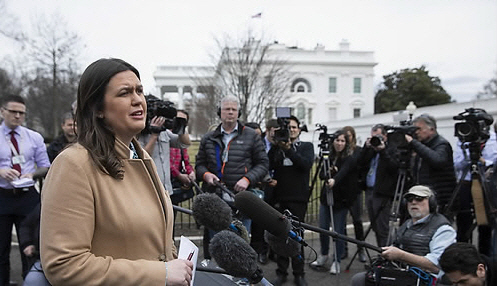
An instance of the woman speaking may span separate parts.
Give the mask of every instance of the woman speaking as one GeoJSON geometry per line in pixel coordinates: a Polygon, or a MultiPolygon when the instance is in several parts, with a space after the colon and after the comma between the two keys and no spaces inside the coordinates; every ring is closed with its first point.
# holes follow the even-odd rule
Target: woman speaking
{"type": "Polygon", "coordinates": [[[177,259],[172,237],[173,223],[173,212],[169,196],[160,182],[153,161],[134,138],[145,126],[147,108],[139,73],[134,67],[120,59],[100,59],[87,67],[80,80],[77,97],[76,123],[78,127],[77,142],[58,155],[50,169],[42,191],[41,252],[42,264],[46,275],[51,285],[190,285],[193,264],[189,261],[177,259]]]}

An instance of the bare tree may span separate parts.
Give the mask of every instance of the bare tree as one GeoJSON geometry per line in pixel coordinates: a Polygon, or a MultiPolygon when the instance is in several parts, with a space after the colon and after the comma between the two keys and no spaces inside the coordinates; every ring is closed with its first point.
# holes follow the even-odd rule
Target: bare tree
{"type": "Polygon", "coordinates": [[[27,38],[20,27],[19,21],[17,17],[9,12],[6,4],[4,0],[0,0],[0,35],[9,38],[18,42],[22,42],[27,38]]]}
{"type": "Polygon", "coordinates": [[[478,92],[477,96],[476,94],[477,99],[482,99],[493,98],[497,97],[497,70],[495,73],[495,77],[489,80],[488,83],[484,85],[483,90],[483,91],[478,92]]]}
{"type": "Polygon", "coordinates": [[[267,110],[273,108],[286,98],[288,88],[291,82],[290,67],[285,59],[280,59],[272,48],[270,43],[264,41],[262,36],[256,39],[250,30],[244,36],[236,40],[227,35],[221,40],[216,38],[217,52],[212,57],[214,62],[215,70],[214,75],[208,85],[213,86],[212,93],[206,95],[208,101],[212,103],[218,103],[220,98],[228,94],[235,95],[240,99],[241,107],[241,117],[242,121],[253,121],[259,124],[263,122],[267,114],[267,110]]]}
{"type": "Polygon", "coordinates": [[[60,116],[64,113],[69,111],[71,103],[75,99],[79,75],[77,61],[78,56],[81,51],[81,41],[79,37],[76,33],[67,30],[67,25],[63,18],[58,14],[54,14],[50,18],[40,17],[34,25],[34,33],[25,40],[27,54],[30,64],[26,74],[26,82],[29,87],[28,92],[28,107],[32,106],[30,113],[30,123],[39,122],[45,129],[44,135],[52,138],[56,136],[60,125],[60,116]],[[47,105],[48,111],[41,109],[39,104],[47,105]]]}

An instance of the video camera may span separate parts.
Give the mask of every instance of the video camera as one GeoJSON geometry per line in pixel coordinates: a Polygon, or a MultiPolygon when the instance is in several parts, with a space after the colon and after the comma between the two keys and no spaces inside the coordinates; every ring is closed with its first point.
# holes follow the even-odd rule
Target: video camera
{"type": "Polygon", "coordinates": [[[468,108],[464,111],[453,117],[454,120],[464,120],[464,122],[460,122],[455,124],[455,136],[457,136],[461,142],[468,142],[483,143],[487,141],[490,137],[489,128],[493,122],[493,117],[489,114],[483,109],[477,108],[468,108]]]}
{"type": "Polygon", "coordinates": [[[331,149],[332,144],[336,137],[336,133],[329,134],[327,131],[327,126],[322,124],[317,123],[315,126],[317,127],[316,131],[318,131],[322,130],[323,131],[319,134],[319,138],[320,142],[318,145],[323,151],[330,151],[331,149]]]}
{"type": "Polygon", "coordinates": [[[400,121],[400,126],[385,126],[385,130],[387,131],[387,136],[389,144],[399,149],[408,149],[408,144],[405,138],[405,135],[409,135],[413,137],[415,136],[415,133],[418,127],[414,126],[411,121],[407,120],[400,121]]]}
{"type": "Polygon", "coordinates": [[[276,107],[276,114],[277,120],[279,127],[279,129],[275,131],[274,136],[274,140],[277,142],[288,142],[289,140],[289,135],[290,137],[288,125],[289,123],[289,119],[291,115],[291,112],[289,107],[276,107]]]}
{"type": "Polygon", "coordinates": [[[168,129],[172,129],[172,132],[177,134],[186,127],[186,120],[183,118],[176,118],[177,111],[175,107],[173,102],[161,100],[153,95],[146,95],[145,97],[147,105],[147,118],[146,127],[144,131],[147,133],[159,133],[168,129]],[[165,121],[163,125],[159,127],[150,126],[150,121],[155,117],[164,117],[165,121]]]}

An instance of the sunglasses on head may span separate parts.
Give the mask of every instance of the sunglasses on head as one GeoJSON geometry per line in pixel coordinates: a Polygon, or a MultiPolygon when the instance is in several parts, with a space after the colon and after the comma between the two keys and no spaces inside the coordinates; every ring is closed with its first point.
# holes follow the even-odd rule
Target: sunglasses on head
{"type": "Polygon", "coordinates": [[[426,200],[426,197],[422,197],[413,195],[414,196],[410,196],[406,197],[406,200],[411,203],[414,199],[416,202],[420,202],[424,200],[425,198],[426,200]]]}

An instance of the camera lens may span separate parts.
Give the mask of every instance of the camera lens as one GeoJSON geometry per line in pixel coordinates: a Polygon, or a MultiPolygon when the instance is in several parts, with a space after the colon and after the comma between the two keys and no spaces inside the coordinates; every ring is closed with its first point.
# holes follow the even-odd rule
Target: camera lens
{"type": "Polygon", "coordinates": [[[377,136],[373,136],[370,140],[370,144],[375,147],[379,147],[377,146],[381,145],[382,140],[378,137],[377,136]]]}

